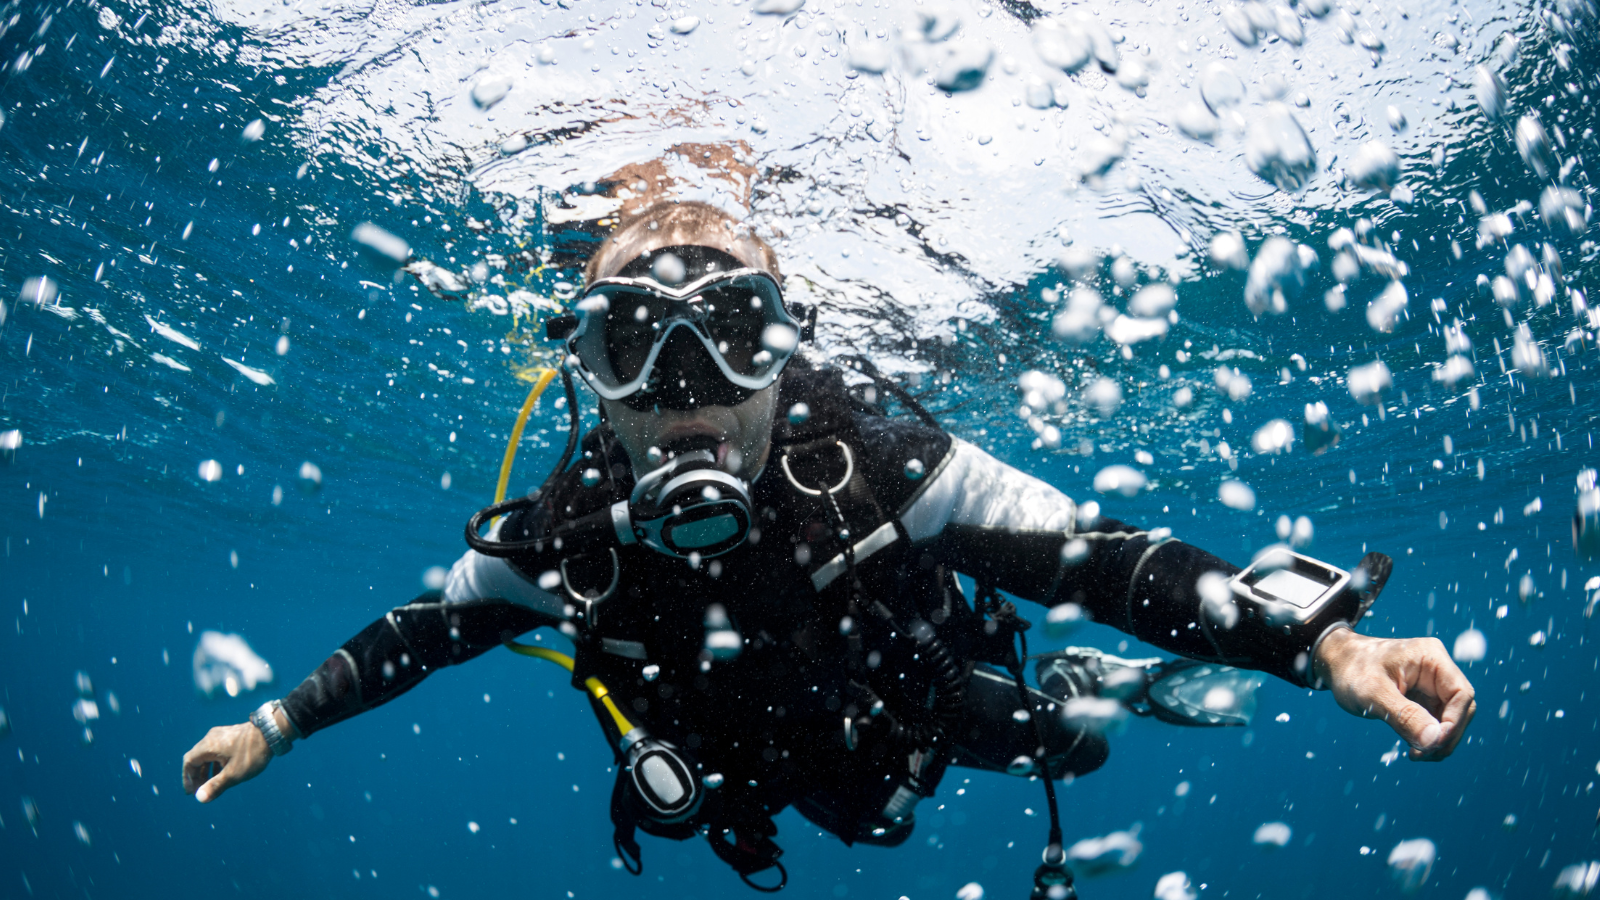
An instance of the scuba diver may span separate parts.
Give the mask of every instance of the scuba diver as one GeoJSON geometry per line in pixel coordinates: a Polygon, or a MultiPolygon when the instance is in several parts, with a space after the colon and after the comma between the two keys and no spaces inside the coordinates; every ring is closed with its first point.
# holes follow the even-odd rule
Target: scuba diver
{"type": "Polygon", "coordinates": [[[576,313],[550,319],[546,336],[564,343],[562,375],[573,426],[558,466],[535,492],[477,512],[444,588],[390,611],[350,640],[284,698],[266,703],[244,724],[214,728],[184,757],[184,789],[208,803],[317,731],[395,699],[434,672],[502,646],[563,664],[590,700],[618,766],[611,806],[616,852],[636,875],[642,867],[637,831],[677,841],[699,836],[752,887],[772,891],[786,883],[773,818],[788,806],[847,843],[898,845],[913,831],[917,802],[933,795],[950,764],[1041,778],[1052,821],[1033,896],[1075,897],[1063,847],[1053,781],[1095,770],[1107,759],[1108,705],[1186,725],[1244,724],[1253,683],[1237,669],[1264,671],[1300,687],[1329,690],[1348,713],[1385,720],[1423,761],[1450,756],[1475,712],[1473,689],[1438,640],[1369,638],[1353,630],[1389,577],[1390,559],[1374,552],[1349,571],[1282,549],[1242,570],[1159,529],[1126,526],[949,434],[904,391],[883,378],[851,387],[840,369],[813,364],[795,352],[811,333],[817,311],[786,303],[775,252],[741,223],[709,204],[667,202],[649,207],[618,226],[589,260],[576,313]],[[1036,687],[1024,682],[1027,622],[1001,593],[1084,615],[1183,658],[1128,661],[1082,647],[1036,657],[1036,687]],[[598,395],[602,423],[581,437],[573,373],[598,395]],[[538,627],[556,627],[573,642],[572,656],[513,640],[538,627]],[[881,401],[892,397],[916,417],[888,417],[881,401]]]}

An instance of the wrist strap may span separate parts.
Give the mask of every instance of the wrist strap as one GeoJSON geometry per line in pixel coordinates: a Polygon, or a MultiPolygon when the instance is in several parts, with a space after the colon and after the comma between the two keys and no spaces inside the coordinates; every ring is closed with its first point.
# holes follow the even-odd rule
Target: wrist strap
{"type": "Polygon", "coordinates": [[[1338,620],[1329,625],[1314,641],[1309,650],[1306,677],[1309,687],[1313,690],[1328,690],[1331,686],[1326,683],[1316,674],[1315,667],[1316,655],[1323,641],[1332,633],[1339,630],[1349,630],[1354,631],[1354,623],[1342,620],[1338,620]]]}
{"type": "Polygon", "coordinates": [[[279,727],[274,713],[281,709],[281,703],[278,699],[266,702],[251,714],[250,722],[255,725],[262,734],[275,757],[286,755],[292,748],[292,742],[279,727]]]}

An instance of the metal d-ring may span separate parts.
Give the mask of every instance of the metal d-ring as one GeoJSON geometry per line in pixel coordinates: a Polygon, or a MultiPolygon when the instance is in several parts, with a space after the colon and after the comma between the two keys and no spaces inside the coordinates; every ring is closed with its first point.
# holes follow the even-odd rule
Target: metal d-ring
{"type": "Polygon", "coordinates": [[[597,604],[604,601],[613,595],[618,586],[620,579],[620,564],[616,549],[608,548],[612,560],[613,571],[610,583],[605,590],[595,597],[589,597],[577,591],[569,580],[567,569],[567,559],[563,558],[560,563],[560,572],[562,585],[571,598],[578,603],[597,604]]]}
{"type": "MultiPolygon", "coordinates": [[[[825,490],[827,494],[836,494],[844,488],[853,475],[853,455],[849,447],[841,441],[835,441],[836,445],[841,449],[846,463],[846,471],[842,479],[834,486],[825,490]]],[[[789,464],[789,452],[786,450],[780,461],[786,476],[792,485],[798,490],[807,495],[814,496],[823,496],[824,490],[809,488],[801,484],[793,474],[789,464]]]]}

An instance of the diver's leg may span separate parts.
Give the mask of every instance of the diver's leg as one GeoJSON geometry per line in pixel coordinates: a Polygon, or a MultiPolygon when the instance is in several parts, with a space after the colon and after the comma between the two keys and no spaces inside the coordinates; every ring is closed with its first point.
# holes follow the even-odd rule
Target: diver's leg
{"type": "Polygon", "coordinates": [[[1029,686],[1030,716],[1018,717],[1023,705],[1013,677],[979,665],[974,671],[966,689],[964,720],[951,761],[955,765],[1021,775],[1031,774],[1038,741],[1030,717],[1035,714],[1042,729],[1048,767],[1053,778],[1086,774],[1104,765],[1110,749],[1104,736],[1070,725],[1060,712],[1062,698],[1053,697],[1029,686]]]}
{"type": "Polygon", "coordinates": [[[1149,681],[1162,665],[1161,658],[1125,659],[1109,655],[1091,647],[1069,647],[1062,650],[1041,655],[1036,664],[1035,675],[1045,693],[1062,700],[1078,697],[1103,697],[1134,704],[1142,699],[1149,681]]]}
{"type": "Polygon", "coordinates": [[[1206,727],[1248,725],[1255,711],[1255,693],[1261,682],[1260,673],[1203,661],[1187,659],[1123,659],[1092,648],[1072,647],[1040,656],[1036,665],[1036,676],[1045,694],[1063,701],[1086,696],[1114,699],[1136,715],[1151,716],[1169,724],[1206,727]]]}

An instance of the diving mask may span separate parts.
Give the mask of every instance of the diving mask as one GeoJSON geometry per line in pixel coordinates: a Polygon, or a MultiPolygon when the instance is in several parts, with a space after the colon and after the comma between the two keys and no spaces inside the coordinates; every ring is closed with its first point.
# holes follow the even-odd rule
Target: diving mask
{"type": "Polygon", "coordinates": [[[803,326],[784,306],[780,285],[767,271],[746,267],[709,272],[676,287],[669,284],[672,267],[657,264],[647,276],[602,278],[590,286],[577,306],[579,318],[566,343],[579,375],[603,398],[622,401],[635,408],[687,409],[708,405],[736,405],[776,381],[802,336],[803,326]]]}

